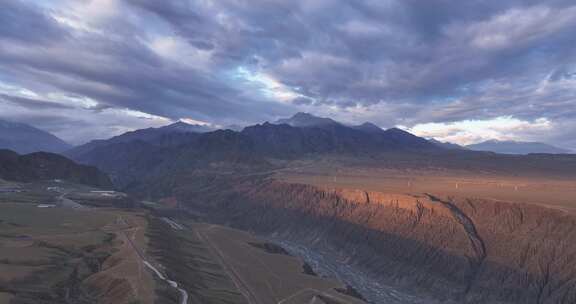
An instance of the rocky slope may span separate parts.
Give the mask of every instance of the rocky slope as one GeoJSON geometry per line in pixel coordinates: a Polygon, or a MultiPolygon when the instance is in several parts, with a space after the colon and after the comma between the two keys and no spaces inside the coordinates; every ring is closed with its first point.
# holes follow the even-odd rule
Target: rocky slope
{"type": "Polygon", "coordinates": [[[94,167],[80,165],[60,155],[44,152],[39,152],[25,155],[21,155],[9,150],[0,150],[0,178],[7,180],[22,182],[27,182],[58,179],[104,188],[112,188],[112,183],[106,175],[94,167]]]}
{"type": "MultiPolygon", "coordinates": [[[[377,193],[357,190],[323,189],[306,185],[288,184],[272,180],[254,179],[250,181],[231,180],[218,182],[224,191],[179,189],[179,196],[192,207],[211,213],[214,220],[290,242],[316,251],[331,252],[345,260],[347,264],[385,285],[394,287],[432,303],[576,303],[576,266],[572,263],[576,253],[576,217],[562,212],[536,206],[487,200],[445,197],[433,194],[410,195],[377,193]]],[[[375,303],[382,302],[377,294],[366,294],[375,303]]]]}

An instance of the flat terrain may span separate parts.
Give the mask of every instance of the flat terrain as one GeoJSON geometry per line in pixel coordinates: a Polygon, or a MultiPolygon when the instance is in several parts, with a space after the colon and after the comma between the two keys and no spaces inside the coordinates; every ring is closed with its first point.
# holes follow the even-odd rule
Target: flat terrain
{"type": "Polygon", "coordinates": [[[234,278],[235,283],[250,301],[249,303],[257,304],[278,303],[285,304],[308,303],[335,303],[348,304],[365,303],[357,299],[339,293],[335,288],[345,288],[340,282],[330,279],[304,273],[302,260],[282,252],[275,252],[273,246],[267,249],[262,241],[245,232],[217,225],[201,224],[193,224],[193,228],[199,238],[204,240],[216,254],[229,273],[234,278]]]}
{"type": "Polygon", "coordinates": [[[576,212],[576,179],[549,177],[527,177],[480,172],[436,170],[409,170],[335,166],[330,167],[324,166],[311,166],[278,172],[275,176],[281,180],[294,183],[309,184],[324,187],[358,189],[388,193],[435,193],[440,195],[489,199],[536,204],[572,212],[576,212]]]}
{"type": "MultiPolygon", "coordinates": [[[[77,303],[113,303],[105,299],[114,299],[114,303],[153,303],[155,284],[150,274],[145,271],[140,260],[125,238],[129,237],[143,249],[146,245],[145,233],[146,221],[141,213],[115,209],[98,209],[66,205],[61,193],[46,190],[54,185],[38,184],[22,184],[17,192],[7,192],[0,194],[0,303],[63,303],[70,301],[77,303]]],[[[73,188],[77,191],[86,190],[79,186],[65,185],[69,189],[73,188]]],[[[7,183],[3,183],[4,188],[8,188],[7,183]]]]}
{"type": "Polygon", "coordinates": [[[206,224],[187,218],[176,220],[152,212],[95,206],[108,205],[106,196],[100,200],[92,188],[59,182],[28,184],[11,184],[3,182],[4,193],[0,193],[0,303],[93,303],[131,304],[136,303],[178,303],[228,304],[309,303],[356,304],[364,303],[335,289],[345,290],[346,286],[334,280],[317,276],[304,268],[303,261],[272,245],[245,232],[216,225],[206,224]],[[89,200],[88,206],[82,203],[89,200]]]}
{"type": "MultiPolygon", "coordinates": [[[[204,223],[196,219],[176,215],[177,218],[155,217],[150,223],[151,254],[166,270],[175,281],[188,292],[191,303],[262,304],[276,303],[287,304],[306,303],[359,304],[364,302],[336,291],[336,288],[345,289],[342,284],[334,280],[304,273],[304,262],[296,257],[291,256],[281,248],[266,242],[246,232],[218,225],[204,223]]],[[[171,299],[170,303],[177,303],[177,297],[166,290],[161,292],[165,298],[171,299]]]]}

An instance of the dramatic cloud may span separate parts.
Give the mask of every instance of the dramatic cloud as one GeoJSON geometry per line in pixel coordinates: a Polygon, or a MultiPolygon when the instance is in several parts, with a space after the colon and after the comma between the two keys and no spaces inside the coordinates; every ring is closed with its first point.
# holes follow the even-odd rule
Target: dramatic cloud
{"type": "Polygon", "coordinates": [[[112,135],[123,130],[182,118],[219,125],[255,123],[302,111],[334,117],[352,123],[370,120],[384,127],[401,125],[424,134],[440,132],[437,136],[464,142],[491,138],[536,139],[575,149],[576,140],[569,128],[576,117],[576,4],[567,0],[536,1],[531,0],[481,1],[414,0],[356,1],[324,0],[226,0],[216,1],[182,0],[6,0],[0,6],[0,117],[32,122],[41,127],[50,128],[73,142],[112,135]],[[494,127],[490,122],[519,121],[513,130],[494,127]],[[63,126],[59,132],[55,126],[59,120],[63,126]]]}
{"type": "Polygon", "coordinates": [[[547,119],[543,118],[532,121],[524,121],[510,117],[497,117],[497,118],[485,120],[466,120],[449,123],[430,123],[418,124],[407,130],[420,136],[435,138],[442,141],[453,142],[457,142],[465,145],[479,142],[487,139],[508,140],[514,140],[518,138],[523,138],[533,140],[541,133],[552,129],[552,124],[547,119]]]}

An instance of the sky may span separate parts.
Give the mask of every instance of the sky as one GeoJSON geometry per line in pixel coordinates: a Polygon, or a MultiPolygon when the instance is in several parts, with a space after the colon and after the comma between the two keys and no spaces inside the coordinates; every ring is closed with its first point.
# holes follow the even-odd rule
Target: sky
{"type": "Polygon", "coordinates": [[[418,135],[465,144],[491,139],[541,141],[576,150],[576,3],[572,0],[425,0],[55,0],[1,0],[0,5],[0,118],[27,123],[49,131],[74,144],[79,144],[95,138],[105,138],[138,128],[161,126],[177,120],[218,126],[243,125],[272,121],[302,111],[352,124],[370,121],[384,128],[401,127],[418,135]]]}

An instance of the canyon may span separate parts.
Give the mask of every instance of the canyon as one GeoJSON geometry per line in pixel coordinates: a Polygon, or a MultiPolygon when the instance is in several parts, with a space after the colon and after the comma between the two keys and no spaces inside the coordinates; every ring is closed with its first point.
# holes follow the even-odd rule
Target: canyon
{"type": "MultiPolygon", "coordinates": [[[[568,154],[507,155],[448,148],[398,129],[383,130],[369,123],[351,127],[329,119],[298,115],[290,119],[248,127],[241,131],[221,130],[199,132],[180,123],[166,127],[138,130],[106,140],[95,141],[66,152],[67,157],[48,153],[20,155],[10,151],[0,151],[0,177],[7,179],[7,202],[36,203],[36,191],[56,188],[48,195],[74,204],[53,204],[56,208],[77,207],[78,212],[101,210],[139,215],[140,244],[131,247],[128,235],[117,234],[125,240],[119,243],[134,271],[147,274],[147,293],[139,300],[144,303],[344,303],[408,304],[433,303],[567,304],[576,302],[576,203],[576,156],[568,154]],[[71,193],[60,188],[68,182],[84,184],[71,193]],[[26,189],[30,194],[20,194],[19,189],[26,189]]],[[[95,291],[93,303],[107,303],[118,294],[127,303],[138,298],[136,283],[113,288],[108,280],[91,279],[82,285],[95,291]]],[[[114,260],[105,260],[103,265],[115,266],[114,260]]],[[[107,277],[98,271],[93,278],[107,277]]]]}
{"type": "Polygon", "coordinates": [[[226,191],[180,189],[178,196],[188,207],[208,213],[212,221],[249,231],[276,241],[289,250],[306,258],[320,270],[326,262],[336,265],[324,271],[342,279],[356,289],[371,303],[574,303],[576,299],[576,284],[573,258],[576,253],[576,216],[566,211],[542,206],[489,199],[428,193],[391,193],[290,183],[274,178],[245,178],[212,180],[226,191]],[[336,270],[345,266],[349,267],[348,274],[336,270]]]}

